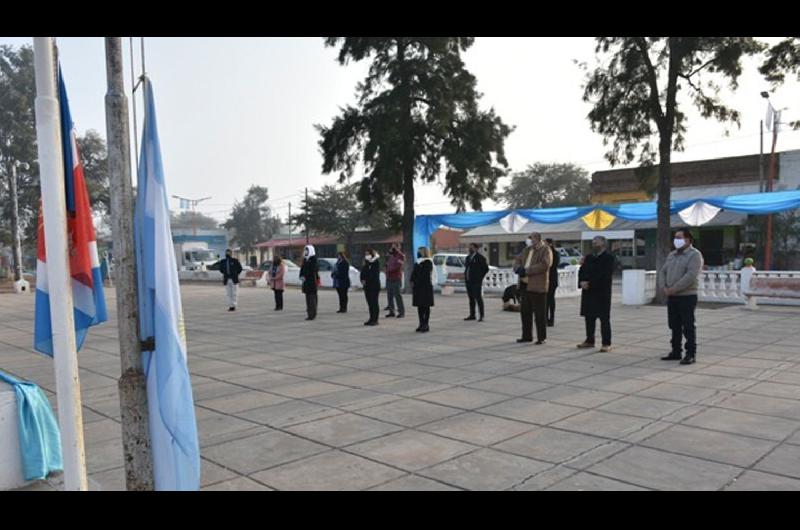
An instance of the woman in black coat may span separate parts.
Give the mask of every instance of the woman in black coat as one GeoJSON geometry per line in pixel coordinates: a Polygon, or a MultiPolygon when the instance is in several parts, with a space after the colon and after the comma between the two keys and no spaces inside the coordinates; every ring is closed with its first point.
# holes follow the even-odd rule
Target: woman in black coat
{"type": "Polygon", "coordinates": [[[609,351],[611,347],[611,337],[610,314],[612,287],[612,278],[615,265],[615,258],[606,248],[606,241],[604,237],[598,236],[592,240],[593,253],[585,257],[583,265],[579,268],[579,285],[582,290],[580,315],[585,317],[586,325],[586,340],[577,346],[581,348],[593,348],[595,344],[595,328],[597,318],[601,321],[602,351],[609,351]]]}
{"type": "Polygon", "coordinates": [[[313,245],[306,245],[304,252],[304,258],[299,275],[302,283],[302,291],[305,295],[306,299],[307,311],[308,316],[305,320],[315,320],[317,313],[317,292],[319,276],[318,273],[318,262],[313,245]]]}
{"type": "Polygon", "coordinates": [[[369,247],[366,251],[364,264],[361,270],[360,278],[364,291],[369,310],[369,319],[363,325],[372,326],[378,325],[379,312],[380,270],[379,255],[373,248],[369,247]]]}
{"type": "Polygon", "coordinates": [[[349,273],[350,271],[350,264],[344,251],[338,253],[338,258],[334,269],[332,273],[333,285],[338,294],[339,300],[339,309],[336,313],[346,313],[348,302],[348,290],[351,285],[349,273]]]}
{"type": "Polygon", "coordinates": [[[434,269],[429,250],[425,247],[420,247],[417,255],[418,259],[414,266],[411,278],[413,297],[413,306],[418,307],[418,311],[420,326],[415,330],[418,332],[429,332],[429,327],[430,309],[434,304],[434,293],[433,289],[434,279],[434,269]]]}

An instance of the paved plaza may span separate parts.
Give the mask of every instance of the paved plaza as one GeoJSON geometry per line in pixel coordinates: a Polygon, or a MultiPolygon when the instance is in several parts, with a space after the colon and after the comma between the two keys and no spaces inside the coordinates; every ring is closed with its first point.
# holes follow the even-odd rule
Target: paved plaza
{"type": "MultiPolygon", "coordinates": [[[[618,291],[612,308],[614,350],[608,354],[574,348],[584,337],[577,299],[558,300],[555,328],[549,328],[547,345],[515,344],[520,334],[519,314],[500,311],[500,298],[487,298],[487,322],[466,322],[466,295],[437,296],[429,334],[415,333],[416,311],[406,296],[407,316],[402,320],[381,318],[379,327],[362,326],[368,315],[362,292],[351,293],[350,313],[338,316],[335,292],[321,290],[318,320],[306,323],[301,292],[288,289],[284,312],[274,312],[271,290],[241,287],[238,311],[227,313],[223,287],[218,285],[184,285],[182,291],[202,459],[202,489],[215,490],[800,490],[800,308],[762,306],[755,312],[737,306],[705,305],[698,309],[698,362],[690,367],[658,360],[670,349],[664,306],[622,307],[618,291]]],[[[117,382],[119,367],[114,290],[107,289],[110,322],[91,330],[80,356],[87,462],[92,489],[125,489],[117,382]]],[[[0,293],[0,368],[41,385],[55,405],[53,362],[31,351],[34,297],[0,293]]]]}

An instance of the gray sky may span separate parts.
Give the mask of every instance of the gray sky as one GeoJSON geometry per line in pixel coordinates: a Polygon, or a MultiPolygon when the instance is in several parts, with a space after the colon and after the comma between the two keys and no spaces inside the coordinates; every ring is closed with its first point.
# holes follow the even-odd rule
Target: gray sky
{"type": "MultiPolygon", "coordinates": [[[[193,198],[213,196],[198,209],[221,220],[251,184],[267,186],[271,205],[284,218],[289,200],[298,208],[303,187],[316,188],[335,181],[334,175],[322,175],[316,123],[328,124],[342,106],[354,101],[355,85],[366,74],[366,62],[339,66],[334,48],[325,48],[320,38],[145,38],[146,67],[153,83],[168,192],[193,198]]],[[[581,101],[584,75],[572,60],[594,63],[594,41],[590,38],[519,38],[479,37],[463,57],[468,69],[477,76],[482,108],[493,107],[506,123],[517,126],[505,145],[511,170],[520,170],[537,161],[577,163],[591,172],[608,168],[600,135],[591,132],[586,116],[591,106],[581,101]]],[[[690,119],[685,152],[672,155],[675,161],[759,153],[759,124],[767,107],[758,92],[769,88],[756,71],[757,63],[747,63],[737,91],[727,100],[742,113],[742,129],[733,128],[726,138],[723,125],[702,118],[684,105],[690,119]]],[[[57,40],[77,131],[96,129],[105,137],[104,97],[106,86],[103,38],[62,37],[57,40]]],[[[437,184],[417,187],[417,213],[445,213],[453,210],[437,184]]],[[[790,107],[783,117],[788,120],[800,119],[799,84],[792,79],[772,95],[776,107],[790,107]]],[[[778,150],[800,149],[800,132],[784,130],[778,140],[778,150]]],[[[0,44],[32,44],[32,38],[0,38],[0,44]]],[[[124,38],[126,86],[130,87],[128,39],[124,38]]],[[[770,149],[770,138],[766,132],[765,151],[770,149]]],[[[138,37],[135,46],[138,75],[138,37]]],[[[498,206],[488,201],[484,210],[498,206]]]]}

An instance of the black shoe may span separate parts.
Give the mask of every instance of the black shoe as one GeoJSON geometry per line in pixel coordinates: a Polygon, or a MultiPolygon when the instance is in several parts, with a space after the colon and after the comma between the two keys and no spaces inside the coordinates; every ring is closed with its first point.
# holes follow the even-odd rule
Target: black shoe
{"type": "Polygon", "coordinates": [[[371,325],[372,321],[370,320],[369,320],[363,323],[365,324],[362,324],[366,326],[371,325]]]}
{"type": "Polygon", "coordinates": [[[235,307],[229,307],[229,310],[227,311],[235,311],[235,307]]]}
{"type": "Polygon", "coordinates": [[[545,340],[538,340],[533,344],[538,345],[540,345],[545,344],[545,340]]]}
{"type": "Polygon", "coordinates": [[[478,320],[479,322],[483,322],[484,321],[484,317],[485,316],[481,315],[478,320]]]}
{"type": "Polygon", "coordinates": [[[422,330],[422,326],[420,325],[415,331],[417,332],[421,332],[422,330]]]}
{"type": "Polygon", "coordinates": [[[429,332],[430,330],[430,329],[427,325],[420,330],[422,332],[429,332]]]}
{"type": "Polygon", "coordinates": [[[464,321],[469,321],[476,320],[476,317],[473,315],[467,316],[469,317],[464,318],[464,321]]]}
{"type": "Polygon", "coordinates": [[[687,365],[694,364],[695,362],[695,356],[686,355],[680,362],[681,365],[687,365]]]}
{"type": "Polygon", "coordinates": [[[385,314],[385,318],[394,318],[396,315],[394,313],[390,313],[386,315],[385,314]]]}
{"type": "Polygon", "coordinates": [[[531,339],[527,339],[521,338],[516,340],[517,343],[524,343],[533,342],[533,340],[531,339]]]}
{"type": "Polygon", "coordinates": [[[395,317],[399,319],[401,318],[404,318],[404,314],[399,314],[395,317]]]}
{"type": "Polygon", "coordinates": [[[388,306],[382,309],[385,311],[389,311],[390,309],[390,307],[388,306]]]}
{"type": "Polygon", "coordinates": [[[304,320],[309,321],[315,320],[315,317],[308,317],[304,320]]]}
{"type": "Polygon", "coordinates": [[[682,358],[680,354],[676,354],[673,353],[661,358],[661,360],[668,361],[680,361],[682,358]]]}
{"type": "Polygon", "coordinates": [[[554,322],[552,321],[548,321],[547,323],[547,327],[554,327],[554,322]]]}
{"type": "Polygon", "coordinates": [[[378,322],[376,321],[372,322],[370,322],[365,325],[372,326],[377,326],[378,324],[378,322]]]}

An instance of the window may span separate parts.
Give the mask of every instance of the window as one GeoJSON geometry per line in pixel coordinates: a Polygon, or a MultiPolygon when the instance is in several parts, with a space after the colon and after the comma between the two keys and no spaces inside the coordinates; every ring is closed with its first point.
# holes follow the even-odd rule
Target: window
{"type": "Polygon", "coordinates": [[[456,256],[448,256],[446,261],[446,265],[448,266],[455,267],[463,267],[464,265],[462,262],[460,257],[456,256]]]}
{"type": "Polygon", "coordinates": [[[507,252],[506,259],[512,259],[516,258],[520,254],[521,254],[525,247],[524,241],[519,243],[507,243],[506,246],[507,252]]]}
{"type": "Polygon", "coordinates": [[[445,257],[440,255],[433,257],[433,261],[434,265],[439,266],[440,266],[444,263],[445,259],[445,257]]]}
{"type": "Polygon", "coordinates": [[[328,271],[332,270],[332,266],[331,263],[326,260],[320,260],[319,263],[319,270],[324,271],[328,271]]]}

